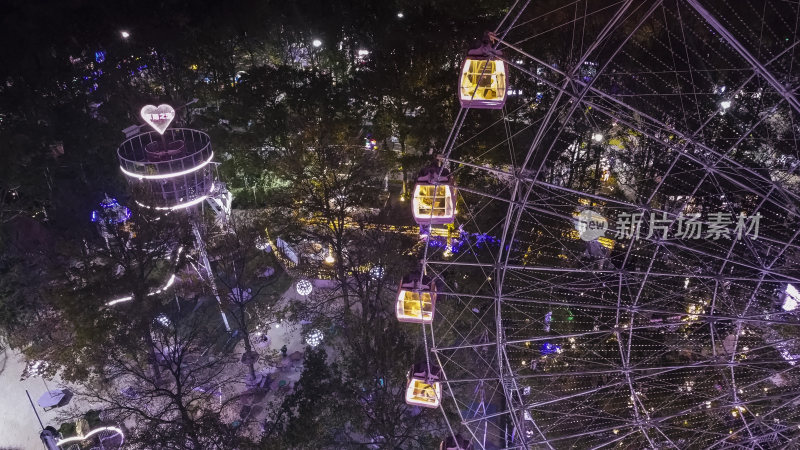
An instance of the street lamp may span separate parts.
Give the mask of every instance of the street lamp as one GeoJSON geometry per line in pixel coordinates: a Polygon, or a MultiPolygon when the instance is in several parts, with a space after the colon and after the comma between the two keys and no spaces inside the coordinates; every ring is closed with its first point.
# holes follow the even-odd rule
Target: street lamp
{"type": "Polygon", "coordinates": [[[122,38],[126,39],[129,38],[130,34],[128,31],[124,31],[124,29],[121,33],[122,38]]]}
{"type": "Polygon", "coordinates": [[[318,39],[314,39],[312,42],[312,45],[317,48],[321,46],[322,45],[322,41],[318,39]]]}
{"type": "Polygon", "coordinates": [[[397,17],[402,19],[404,16],[403,12],[398,12],[397,15],[397,17]]]}

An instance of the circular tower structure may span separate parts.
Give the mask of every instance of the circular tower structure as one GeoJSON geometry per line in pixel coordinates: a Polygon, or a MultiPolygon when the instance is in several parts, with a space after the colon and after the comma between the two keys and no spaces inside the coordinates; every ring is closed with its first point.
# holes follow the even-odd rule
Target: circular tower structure
{"type": "Polygon", "coordinates": [[[117,150],[121,170],[132,182],[137,181],[144,184],[145,191],[149,193],[149,204],[143,206],[164,210],[184,209],[201,203],[213,194],[215,187],[215,178],[210,164],[213,158],[213,154],[210,137],[205,132],[183,128],[166,129],[163,135],[155,131],[146,132],[132,137],[123,142],[117,150]]]}
{"type": "MultiPolygon", "coordinates": [[[[176,114],[170,105],[153,106],[149,105],[142,108],[142,118],[157,131],[144,132],[129,138],[120,145],[117,151],[121,170],[132,184],[138,184],[146,194],[144,207],[160,210],[184,210],[201,204],[206,200],[216,215],[218,223],[223,226],[230,211],[232,196],[223,183],[217,181],[211,165],[213,154],[210,137],[204,132],[186,128],[166,129],[176,114]]],[[[192,227],[199,255],[206,273],[207,280],[220,305],[222,304],[216,286],[198,220],[192,220],[192,227]]],[[[220,310],[226,330],[231,330],[224,312],[220,306],[220,310]]]]}

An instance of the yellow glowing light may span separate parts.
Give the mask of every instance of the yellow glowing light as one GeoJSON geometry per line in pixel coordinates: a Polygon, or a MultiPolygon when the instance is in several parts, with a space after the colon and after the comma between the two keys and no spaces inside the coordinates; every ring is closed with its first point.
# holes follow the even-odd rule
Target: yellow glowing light
{"type": "Polygon", "coordinates": [[[335,257],[334,259],[332,247],[329,246],[329,248],[327,254],[327,255],[324,260],[327,264],[333,264],[335,261],[335,257]]]}

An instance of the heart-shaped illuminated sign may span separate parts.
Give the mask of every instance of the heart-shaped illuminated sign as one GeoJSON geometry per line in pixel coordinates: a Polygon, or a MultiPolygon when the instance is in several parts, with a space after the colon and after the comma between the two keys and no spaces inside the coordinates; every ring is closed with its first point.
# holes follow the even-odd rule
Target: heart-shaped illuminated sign
{"type": "Polygon", "coordinates": [[[175,111],[172,106],[165,104],[158,105],[160,106],[148,105],[144,106],[141,110],[141,116],[145,121],[147,123],[162,135],[175,117],[175,111]]]}

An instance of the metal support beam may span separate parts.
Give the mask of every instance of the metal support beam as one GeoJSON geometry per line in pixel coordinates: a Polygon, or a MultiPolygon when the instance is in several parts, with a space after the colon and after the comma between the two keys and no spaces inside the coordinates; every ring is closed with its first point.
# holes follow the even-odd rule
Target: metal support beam
{"type": "Polygon", "coordinates": [[[710,25],[746,60],[759,75],[779,93],[783,96],[796,112],[800,113],[800,103],[791,90],[788,89],[756,58],[720,23],[718,19],[711,14],[706,8],[702,6],[698,0],[687,0],[685,1],[701,15],[706,21],[710,25]]]}

